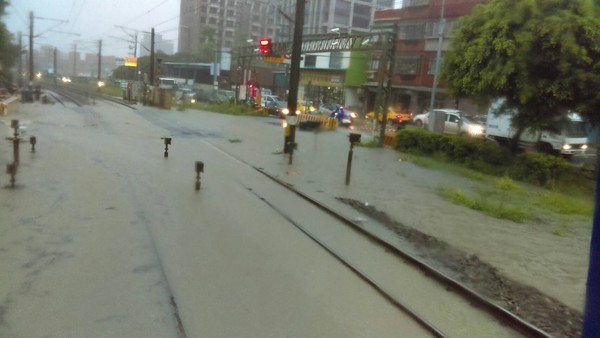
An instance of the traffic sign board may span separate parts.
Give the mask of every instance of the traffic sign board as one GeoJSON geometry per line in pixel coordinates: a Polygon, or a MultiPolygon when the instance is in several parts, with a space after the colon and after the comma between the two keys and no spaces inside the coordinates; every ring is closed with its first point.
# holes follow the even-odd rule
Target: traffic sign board
{"type": "Polygon", "coordinates": [[[284,63],[284,56],[266,56],[262,58],[265,62],[280,63],[284,63]]]}

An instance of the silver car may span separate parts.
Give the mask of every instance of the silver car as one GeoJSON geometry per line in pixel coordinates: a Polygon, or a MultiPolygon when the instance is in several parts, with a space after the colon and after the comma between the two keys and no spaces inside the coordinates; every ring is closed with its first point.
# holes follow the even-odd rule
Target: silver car
{"type": "MultiPolygon", "coordinates": [[[[444,120],[443,133],[461,135],[467,135],[475,137],[481,137],[485,135],[485,129],[483,125],[467,116],[463,115],[461,111],[456,109],[434,109],[434,112],[439,113],[444,113],[444,120]]],[[[413,119],[413,124],[417,127],[421,128],[426,126],[429,121],[429,112],[417,115],[413,119]]]]}

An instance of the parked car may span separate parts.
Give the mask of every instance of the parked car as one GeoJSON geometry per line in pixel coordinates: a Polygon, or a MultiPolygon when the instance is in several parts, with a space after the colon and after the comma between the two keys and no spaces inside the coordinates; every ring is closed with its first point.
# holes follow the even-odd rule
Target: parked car
{"type": "Polygon", "coordinates": [[[272,102],[283,102],[278,96],[274,95],[262,95],[260,105],[264,107],[268,107],[268,105],[272,102]]]}
{"type": "Polygon", "coordinates": [[[209,100],[209,102],[214,103],[218,103],[231,102],[235,97],[235,92],[231,90],[217,90],[219,91],[215,92],[209,100]]]}
{"type": "MultiPolygon", "coordinates": [[[[434,112],[439,113],[444,113],[443,132],[447,134],[466,135],[477,137],[483,137],[485,134],[485,127],[474,119],[462,114],[461,110],[451,109],[434,109],[434,112]]],[[[429,112],[415,116],[414,121],[415,126],[419,127],[423,127],[427,125],[429,121],[429,112]]]]}
{"type": "Polygon", "coordinates": [[[196,94],[192,89],[192,88],[185,86],[181,86],[175,91],[175,96],[178,101],[182,99],[183,98],[185,98],[185,101],[188,102],[194,103],[196,100],[196,94]]]}

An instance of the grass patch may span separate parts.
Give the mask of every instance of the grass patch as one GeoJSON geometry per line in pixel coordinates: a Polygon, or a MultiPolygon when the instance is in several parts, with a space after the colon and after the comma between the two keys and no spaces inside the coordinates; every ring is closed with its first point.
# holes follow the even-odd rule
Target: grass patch
{"type": "Polygon", "coordinates": [[[378,148],[379,146],[379,142],[376,140],[370,140],[372,141],[365,142],[355,143],[355,146],[359,147],[368,148],[378,148]]]}
{"type": "Polygon", "coordinates": [[[553,192],[547,192],[534,199],[534,204],[544,209],[552,211],[561,214],[574,214],[592,217],[594,212],[594,203],[590,200],[584,199],[553,192]]]}
{"type": "Polygon", "coordinates": [[[484,180],[486,176],[482,173],[462,166],[445,161],[444,156],[441,154],[434,155],[434,157],[425,157],[417,156],[409,154],[404,154],[404,157],[416,165],[421,167],[430,169],[453,173],[476,181],[480,181],[484,180]]]}
{"type": "Polygon", "coordinates": [[[559,237],[566,237],[571,233],[573,232],[573,226],[563,221],[563,222],[554,228],[551,233],[559,237]]]}
{"type": "Polygon", "coordinates": [[[520,192],[524,190],[519,185],[513,181],[510,177],[505,176],[500,178],[495,179],[495,185],[499,190],[506,191],[520,192]]]}
{"type": "Polygon", "coordinates": [[[523,208],[506,204],[502,201],[495,200],[491,201],[480,197],[474,198],[467,195],[459,189],[455,188],[440,187],[438,191],[440,196],[456,204],[465,206],[471,209],[482,212],[490,216],[497,218],[510,220],[518,223],[522,223],[533,218],[531,212],[523,208]]]}
{"type": "Polygon", "coordinates": [[[255,109],[246,105],[229,103],[213,104],[202,102],[197,102],[189,106],[190,108],[200,110],[209,111],[223,114],[241,116],[266,116],[268,115],[265,109],[255,109]]]}

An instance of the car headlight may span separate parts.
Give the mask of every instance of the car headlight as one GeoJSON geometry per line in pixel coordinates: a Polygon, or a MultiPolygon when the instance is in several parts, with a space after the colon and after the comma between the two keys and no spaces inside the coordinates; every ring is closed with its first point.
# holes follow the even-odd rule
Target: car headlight
{"type": "Polygon", "coordinates": [[[573,147],[569,144],[564,144],[562,147],[563,150],[569,150],[573,147]]]}
{"type": "Polygon", "coordinates": [[[284,108],[283,107],[282,112],[284,115],[288,115],[289,114],[289,110],[288,108],[284,108]]]}
{"type": "Polygon", "coordinates": [[[587,150],[588,148],[589,147],[585,144],[581,146],[582,151],[583,150],[587,150]]]}
{"type": "Polygon", "coordinates": [[[480,126],[470,126],[469,129],[469,133],[474,136],[481,135],[483,132],[483,128],[480,126]]]}
{"type": "Polygon", "coordinates": [[[350,116],[353,118],[357,118],[357,114],[353,112],[350,112],[350,116]]]}

